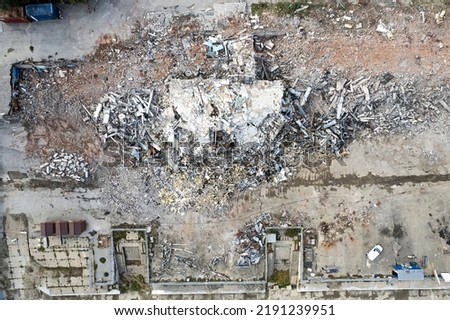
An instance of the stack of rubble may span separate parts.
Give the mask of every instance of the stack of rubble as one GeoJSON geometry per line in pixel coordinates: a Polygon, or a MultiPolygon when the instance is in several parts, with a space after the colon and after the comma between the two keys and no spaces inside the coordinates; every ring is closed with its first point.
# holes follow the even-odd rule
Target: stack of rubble
{"type": "Polygon", "coordinates": [[[373,134],[389,133],[404,130],[417,123],[426,122],[428,117],[437,110],[430,97],[420,96],[412,84],[401,85],[394,82],[394,76],[388,73],[377,79],[363,77],[353,80],[340,79],[336,81],[325,75],[314,88],[308,87],[304,90],[298,90],[292,87],[287,90],[283,99],[283,114],[289,121],[289,130],[295,134],[284,131],[284,140],[295,140],[297,144],[303,151],[310,152],[318,151],[339,156],[345,147],[357,137],[373,134]],[[308,101],[311,94],[322,97],[322,101],[329,106],[327,112],[319,112],[315,110],[316,106],[308,101]]]}
{"type": "Polygon", "coordinates": [[[310,167],[312,159],[317,159],[319,164],[331,156],[342,157],[348,144],[359,137],[408,130],[414,124],[426,125],[441,106],[450,110],[444,100],[435,97],[433,92],[421,95],[411,83],[397,84],[393,75],[387,73],[378,78],[364,77],[353,80],[342,79],[327,73],[307,86],[284,89],[280,81],[258,81],[250,85],[222,80],[172,80],[169,84],[169,102],[173,108],[160,109],[152,103],[152,91],[147,90],[125,94],[111,93],[104,97],[92,116],[97,120],[101,134],[106,139],[120,140],[127,152],[139,161],[157,156],[162,165],[167,164],[167,168],[159,166],[154,167],[152,181],[159,189],[162,203],[171,205],[181,212],[188,208],[200,208],[218,204],[217,193],[223,191],[224,200],[237,191],[255,187],[264,182],[278,183],[287,180],[295,167],[301,163],[307,163],[310,167]],[[198,194],[202,194],[203,207],[199,202],[198,194]],[[209,203],[208,194],[212,195],[209,203]]]}
{"type": "Polygon", "coordinates": [[[162,262],[161,266],[160,271],[161,274],[165,273],[169,268],[170,270],[170,264],[172,253],[172,244],[166,241],[165,240],[162,246],[162,262]]]}
{"type": "Polygon", "coordinates": [[[257,218],[256,222],[247,224],[245,230],[238,232],[237,237],[237,248],[239,255],[237,264],[239,268],[247,268],[251,266],[259,263],[264,252],[264,246],[266,237],[265,226],[271,219],[271,214],[264,214],[257,218]]]}
{"type": "MultiPolygon", "coordinates": [[[[237,38],[223,40],[221,34],[214,36],[209,36],[204,42],[204,44],[207,48],[207,55],[211,58],[220,58],[224,63],[220,66],[225,72],[225,76],[233,81],[242,81],[246,83],[252,83],[255,72],[255,61],[253,53],[253,41],[251,36],[247,34],[242,34],[237,38]]],[[[245,29],[241,32],[245,33],[245,29]]]]}
{"type": "Polygon", "coordinates": [[[148,154],[157,154],[161,149],[152,133],[154,126],[155,117],[159,112],[159,107],[153,104],[154,90],[142,89],[144,90],[123,94],[111,92],[105,95],[96,106],[92,116],[93,120],[97,122],[99,131],[102,136],[104,142],[109,139],[116,141],[119,140],[125,143],[125,146],[131,155],[138,160],[148,154]]]}
{"type": "Polygon", "coordinates": [[[255,60],[256,64],[255,71],[256,79],[261,80],[275,80],[279,74],[280,70],[280,66],[275,63],[275,55],[271,53],[275,46],[274,38],[283,36],[286,34],[283,32],[277,32],[262,30],[256,30],[253,36],[253,40],[254,50],[256,51],[255,60]]]}
{"type": "Polygon", "coordinates": [[[40,168],[42,173],[53,177],[70,178],[75,180],[79,182],[85,182],[89,177],[89,165],[85,160],[83,156],[80,156],[75,153],[70,153],[62,151],[60,152],[54,153],[49,159],[47,163],[42,164],[40,168]]]}

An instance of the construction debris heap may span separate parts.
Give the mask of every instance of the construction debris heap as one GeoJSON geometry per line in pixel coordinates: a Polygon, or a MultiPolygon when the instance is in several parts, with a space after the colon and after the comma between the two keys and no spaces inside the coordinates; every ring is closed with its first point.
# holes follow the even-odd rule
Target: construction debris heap
{"type": "Polygon", "coordinates": [[[79,156],[78,154],[65,152],[62,150],[59,152],[55,153],[49,158],[47,162],[41,165],[41,172],[45,175],[49,175],[53,177],[70,178],[79,182],[85,182],[89,177],[89,173],[90,171],[88,163],[85,160],[83,156],[79,156]]]}

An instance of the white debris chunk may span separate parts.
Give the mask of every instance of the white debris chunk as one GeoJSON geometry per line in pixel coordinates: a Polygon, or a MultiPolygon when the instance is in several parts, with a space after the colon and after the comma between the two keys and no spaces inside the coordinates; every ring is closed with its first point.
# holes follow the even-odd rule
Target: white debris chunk
{"type": "Polygon", "coordinates": [[[84,161],[84,157],[78,155],[74,153],[68,153],[63,151],[55,153],[50,157],[49,161],[45,163],[40,166],[41,172],[45,175],[62,178],[70,178],[77,181],[82,182],[86,181],[90,174],[89,171],[89,167],[88,163],[84,161]]]}
{"type": "Polygon", "coordinates": [[[435,14],[435,20],[438,25],[442,23],[444,19],[446,12],[447,11],[443,10],[440,12],[435,14]]]}
{"type": "Polygon", "coordinates": [[[380,20],[378,25],[377,26],[376,31],[385,35],[389,40],[393,39],[393,33],[391,29],[385,24],[380,20]]]}
{"type": "Polygon", "coordinates": [[[100,117],[99,116],[101,111],[102,111],[102,107],[103,107],[102,103],[98,103],[95,111],[93,115],[95,121],[96,120],[100,117]]]}

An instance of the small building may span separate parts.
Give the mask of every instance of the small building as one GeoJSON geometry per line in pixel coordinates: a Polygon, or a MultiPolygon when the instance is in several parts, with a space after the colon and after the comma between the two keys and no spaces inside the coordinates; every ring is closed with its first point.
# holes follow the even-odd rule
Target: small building
{"type": "Polygon", "coordinates": [[[56,235],[62,236],[70,234],[69,233],[69,225],[67,221],[58,221],[56,222],[55,223],[55,231],[56,235]]]}
{"type": "Polygon", "coordinates": [[[415,262],[410,262],[412,263],[407,263],[402,265],[398,264],[395,265],[392,272],[393,276],[397,278],[398,280],[403,281],[407,281],[424,280],[424,273],[422,268],[415,262]]]}
{"type": "Polygon", "coordinates": [[[41,236],[45,237],[52,236],[55,234],[55,223],[53,222],[43,222],[45,223],[41,223],[41,236]]]}
{"type": "Polygon", "coordinates": [[[69,235],[79,235],[85,231],[86,229],[86,221],[84,220],[81,220],[77,221],[70,221],[68,222],[69,230],[69,235]]]}
{"type": "Polygon", "coordinates": [[[45,237],[54,236],[68,236],[66,235],[74,236],[78,236],[86,230],[86,220],[79,220],[77,221],[67,221],[45,222],[41,223],[41,236],[45,237]]]}

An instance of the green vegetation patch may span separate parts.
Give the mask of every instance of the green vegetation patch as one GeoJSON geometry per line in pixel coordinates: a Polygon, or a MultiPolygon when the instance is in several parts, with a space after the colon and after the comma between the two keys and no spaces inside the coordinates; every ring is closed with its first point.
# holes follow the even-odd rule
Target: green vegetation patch
{"type": "Polygon", "coordinates": [[[257,3],[251,4],[251,15],[260,15],[264,12],[270,11],[275,13],[281,16],[294,15],[305,15],[311,9],[313,5],[307,3],[307,1],[297,1],[293,2],[288,2],[268,3],[262,2],[264,3],[257,3]]]}
{"type": "Polygon", "coordinates": [[[290,278],[289,271],[287,270],[275,270],[271,277],[270,276],[270,281],[273,282],[277,283],[280,288],[287,287],[289,284],[290,286],[290,278]]]}
{"type": "Polygon", "coordinates": [[[145,279],[143,275],[122,275],[120,279],[120,288],[121,292],[140,291],[142,291],[148,289],[148,287],[145,281],[145,279]]]}
{"type": "Polygon", "coordinates": [[[293,238],[293,237],[298,236],[299,236],[300,230],[301,229],[296,228],[294,229],[287,229],[284,234],[285,234],[285,236],[293,238]]]}

